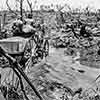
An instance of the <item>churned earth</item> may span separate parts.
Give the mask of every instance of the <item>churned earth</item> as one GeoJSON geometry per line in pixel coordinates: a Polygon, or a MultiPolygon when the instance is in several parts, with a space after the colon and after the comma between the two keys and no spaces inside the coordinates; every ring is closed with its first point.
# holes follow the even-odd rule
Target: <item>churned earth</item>
{"type": "MultiPolygon", "coordinates": [[[[64,55],[64,50],[66,49],[56,49],[52,47],[50,47],[49,56],[41,62],[37,64],[36,64],[32,67],[29,69],[27,76],[28,76],[30,80],[32,80],[34,85],[37,87],[37,83],[38,79],[41,79],[43,81],[56,82],[60,83],[70,88],[74,91],[81,87],[84,89],[91,88],[95,85],[95,80],[98,76],[100,73],[100,69],[88,67],[89,66],[82,65],[78,62],[80,61],[78,60],[74,60],[78,58],[79,59],[79,58],[77,55],[74,59],[72,56],[68,56],[64,55]]],[[[1,72],[2,78],[2,82],[9,73],[10,69],[2,69],[1,72]]]]}
{"type": "Polygon", "coordinates": [[[32,67],[28,75],[32,80],[33,78],[37,73],[39,75],[40,70],[43,69],[41,70],[46,70],[46,72],[40,75],[45,74],[45,79],[49,81],[52,81],[64,84],[65,86],[69,87],[73,90],[76,90],[81,87],[85,90],[89,88],[93,88],[94,85],[95,87],[95,79],[99,76],[100,72],[100,69],[93,68],[83,65],[82,66],[79,62],[79,60],[74,60],[80,57],[78,57],[78,56],[74,58],[72,56],[68,56],[64,55],[64,49],[57,49],[50,47],[50,53],[48,58],[40,63],[35,65],[35,66],[32,67]]]}

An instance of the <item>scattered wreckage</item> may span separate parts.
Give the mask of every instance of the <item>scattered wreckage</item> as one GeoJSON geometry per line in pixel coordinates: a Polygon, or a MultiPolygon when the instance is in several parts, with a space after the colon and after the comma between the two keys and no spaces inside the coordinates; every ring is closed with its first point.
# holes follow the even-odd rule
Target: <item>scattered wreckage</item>
{"type": "Polygon", "coordinates": [[[47,37],[41,39],[41,38],[38,33],[32,31],[32,27],[29,24],[23,27],[23,33],[21,33],[21,29],[20,29],[22,26],[21,20],[19,23],[17,20],[17,24],[15,21],[13,28],[15,33],[13,37],[6,38],[2,38],[0,41],[0,67],[3,68],[10,68],[14,72],[12,76],[11,74],[11,78],[8,74],[8,76],[5,76],[5,80],[1,86],[0,88],[3,94],[4,98],[9,100],[12,99],[20,100],[20,95],[19,97],[18,91],[19,83],[20,85],[21,91],[22,91],[26,100],[29,100],[24,89],[23,81],[22,80],[22,76],[33,90],[36,94],[39,99],[42,100],[44,100],[43,99],[37,90],[34,86],[30,81],[28,77],[27,78],[27,73],[29,69],[29,67],[31,67],[36,63],[37,63],[43,59],[43,58],[48,56],[49,52],[49,43],[48,38],[45,38],[47,37]],[[12,79],[12,80],[12,81],[6,81],[6,78],[12,79]],[[14,76],[15,73],[17,77],[14,77],[14,76]],[[5,83],[7,86],[7,87],[4,85],[5,83]],[[15,80],[15,82],[14,83],[12,82],[15,80]],[[13,78],[15,78],[16,79],[13,80],[13,78]],[[4,87],[4,91],[3,89],[4,87]],[[12,92],[12,96],[11,94],[12,92]],[[39,59],[40,58],[42,59],[39,59]],[[9,83],[6,83],[7,82],[9,83]]]}

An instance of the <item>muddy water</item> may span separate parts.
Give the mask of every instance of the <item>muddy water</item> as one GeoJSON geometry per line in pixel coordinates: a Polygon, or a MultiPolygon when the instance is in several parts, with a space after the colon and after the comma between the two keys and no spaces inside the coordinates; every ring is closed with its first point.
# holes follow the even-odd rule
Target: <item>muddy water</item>
{"type": "MultiPolygon", "coordinates": [[[[87,67],[89,66],[84,66],[79,63],[79,61],[73,61],[73,58],[70,56],[65,56],[64,53],[64,49],[57,49],[50,47],[50,52],[49,57],[48,57],[46,62],[44,61],[39,64],[37,64],[31,68],[31,72],[28,76],[30,79],[32,75],[37,72],[38,74],[41,73],[37,70],[39,70],[38,67],[40,67],[44,65],[45,62],[49,67],[45,66],[44,66],[47,71],[48,69],[48,73],[45,74],[47,79],[51,81],[56,81],[72,88],[73,89],[79,88],[80,87],[87,88],[92,86],[94,81],[96,78],[100,73],[100,69],[93,68],[87,67]]],[[[7,74],[8,75],[10,70],[8,69],[3,69],[1,70],[0,68],[0,71],[3,77],[2,76],[2,80],[3,82],[6,76],[7,78],[7,74]]]]}
{"type": "Polygon", "coordinates": [[[58,81],[66,85],[68,85],[72,88],[74,89],[75,88],[81,87],[85,88],[90,87],[95,83],[93,83],[96,78],[100,73],[100,69],[93,68],[87,67],[89,66],[84,66],[79,63],[79,61],[73,61],[73,58],[70,56],[65,56],[64,53],[64,49],[60,49],[50,48],[50,55],[47,60],[47,63],[51,65],[52,67],[52,69],[49,69],[50,73],[48,74],[47,75],[48,79],[58,81]]]}

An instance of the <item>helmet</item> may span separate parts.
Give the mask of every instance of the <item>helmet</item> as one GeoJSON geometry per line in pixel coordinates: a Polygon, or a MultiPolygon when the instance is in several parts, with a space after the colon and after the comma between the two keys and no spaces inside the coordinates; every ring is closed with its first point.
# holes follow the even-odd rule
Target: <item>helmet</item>
{"type": "Polygon", "coordinates": [[[32,19],[32,14],[29,13],[28,16],[28,18],[32,19]]]}

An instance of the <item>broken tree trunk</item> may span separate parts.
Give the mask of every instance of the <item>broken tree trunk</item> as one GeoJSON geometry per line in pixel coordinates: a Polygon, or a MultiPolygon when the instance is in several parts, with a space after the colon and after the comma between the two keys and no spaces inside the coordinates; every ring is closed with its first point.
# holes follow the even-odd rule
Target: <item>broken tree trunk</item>
{"type": "Polygon", "coordinates": [[[20,3],[20,14],[21,18],[19,19],[23,20],[23,0],[21,0],[20,3]]]}
{"type": "MultiPolygon", "coordinates": [[[[4,49],[2,47],[0,47],[0,54],[4,56],[9,60],[10,63],[12,63],[13,66],[12,67],[14,67],[14,69],[16,69],[20,73],[20,75],[22,75],[25,80],[29,85],[32,88],[36,95],[40,100],[43,100],[42,96],[40,94],[34,86],[30,81],[26,74],[23,72],[23,70],[21,69],[21,67],[19,63],[18,64],[16,60],[4,51],[4,49]]],[[[13,69],[13,68],[12,69],[13,69]]]]}

